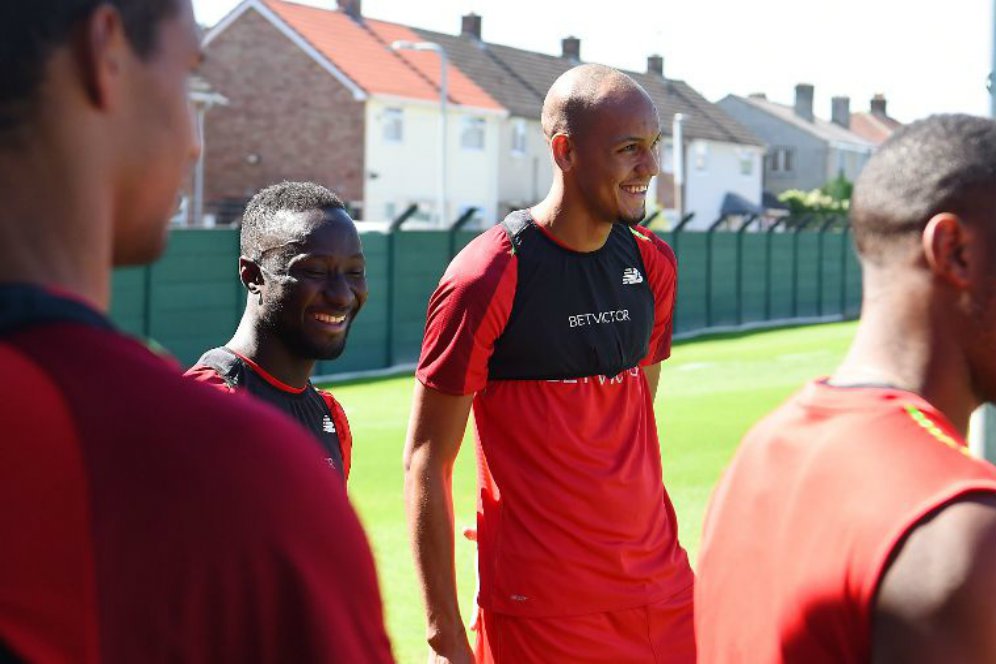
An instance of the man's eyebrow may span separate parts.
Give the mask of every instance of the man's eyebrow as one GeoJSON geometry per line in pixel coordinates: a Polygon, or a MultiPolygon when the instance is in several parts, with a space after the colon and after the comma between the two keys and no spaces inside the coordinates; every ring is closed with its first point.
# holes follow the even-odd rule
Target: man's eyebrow
{"type": "MultiPolygon", "coordinates": [[[[640,136],[629,135],[616,138],[615,143],[640,142],[648,141],[645,136],[640,136]]],[[[651,142],[659,140],[663,137],[663,131],[658,131],[650,141],[651,142]]]]}

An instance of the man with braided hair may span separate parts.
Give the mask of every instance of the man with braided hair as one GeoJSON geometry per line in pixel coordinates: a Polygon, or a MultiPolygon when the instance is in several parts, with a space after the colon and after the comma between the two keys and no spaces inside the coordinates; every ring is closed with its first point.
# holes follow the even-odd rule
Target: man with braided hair
{"type": "Polygon", "coordinates": [[[429,644],[436,662],[467,662],[473,657],[458,608],[454,578],[451,474],[469,414],[473,408],[479,467],[478,539],[480,584],[476,661],[509,664],[602,662],[606,664],[694,663],[691,568],[678,541],[675,513],[663,485],[660,449],[652,406],[662,361],[669,356],[676,280],[676,259],[667,245],[637,224],[644,216],[648,185],[657,173],[661,132],[657,111],[647,93],[629,77],[608,67],[582,64],[556,80],[544,102],[542,120],[554,164],[554,182],[547,198],[530,209],[513,212],[499,225],[475,239],[450,264],[430,302],[405,453],[407,502],[413,548],[426,606],[429,644]]]}

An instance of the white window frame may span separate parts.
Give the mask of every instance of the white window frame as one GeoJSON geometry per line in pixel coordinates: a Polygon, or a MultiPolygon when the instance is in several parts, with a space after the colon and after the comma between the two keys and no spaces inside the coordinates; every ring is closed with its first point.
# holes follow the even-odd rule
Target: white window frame
{"type": "Polygon", "coordinates": [[[517,118],[512,122],[511,147],[511,154],[514,156],[524,156],[527,152],[527,125],[525,119],[517,118]]]}
{"type": "Polygon", "coordinates": [[[754,161],[754,155],[750,151],[744,150],[738,151],[739,163],[739,171],[742,176],[746,177],[750,177],[754,175],[754,170],[755,166],[754,161]]]}
{"type": "Polygon", "coordinates": [[[461,119],[460,142],[460,146],[463,150],[472,151],[484,151],[485,147],[487,122],[485,118],[478,116],[465,116],[461,119]]]}
{"type": "Polygon", "coordinates": [[[392,107],[390,108],[385,108],[381,117],[382,133],[382,137],[385,142],[392,143],[402,143],[404,140],[404,109],[399,107],[392,107]]]}
{"type": "Polygon", "coordinates": [[[787,147],[777,147],[772,149],[770,156],[770,171],[773,173],[792,173],[794,169],[794,149],[787,147]]]}
{"type": "Polygon", "coordinates": [[[709,148],[708,143],[701,141],[696,141],[694,151],[693,161],[694,167],[697,172],[707,172],[709,165],[709,148]]]}
{"type": "Polygon", "coordinates": [[[660,163],[660,170],[664,173],[669,174],[673,174],[674,170],[674,145],[672,141],[668,140],[663,142],[659,155],[660,163]]]}

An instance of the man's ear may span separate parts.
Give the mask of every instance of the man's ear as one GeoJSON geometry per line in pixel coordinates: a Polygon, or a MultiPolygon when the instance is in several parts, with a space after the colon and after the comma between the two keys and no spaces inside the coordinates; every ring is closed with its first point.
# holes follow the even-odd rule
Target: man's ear
{"type": "Polygon", "coordinates": [[[262,271],[256,261],[241,255],[239,261],[239,272],[240,280],[250,293],[257,295],[264,284],[264,279],[262,271]]]}
{"type": "Polygon", "coordinates": [[[90,13],[89,18],[79,29],[72,43],[76,53],[76,61],[88,99],[93,106],[101,110],[106,110],[118,104],[127,93],[123,88],[124,74],[130,58],[135,58],[126,35],[122,18],[117,9],[110,3],[103,3],[90,13]]]}
{"type": "Polygon", "coordinates": [[[970,283],[972,254],[969,250],[973,235],[962,220],[955,214],[945,212],[934,215],[926,224],[921,239],[925,257],[930,270],[940,279],[958,288],[965,288],[970,283]]]}
{"type": "Polygon", "coordinates": [[[553,159],[558,168],[562,171],[568,171],[573,168],[576,155],[572,139],[568,134],[562,133],[556,133],[550,140],[553,159]]]}

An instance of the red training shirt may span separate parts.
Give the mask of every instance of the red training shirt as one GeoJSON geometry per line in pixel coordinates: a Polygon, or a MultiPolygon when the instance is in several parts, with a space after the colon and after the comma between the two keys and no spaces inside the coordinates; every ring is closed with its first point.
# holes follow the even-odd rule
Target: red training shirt
{"type": "Polygon", "coordinates": [[[678,543],[675,513],[662,483],[661,455],[648,383],[640,366],[659,362],[669,355],[677,265],[669,247],[647,230],[616,225],[602,250],[581,254],[562,246],[522,212],[511,215],[513,231],[499,225],[475,238],[451,263],[431,299],[417,378],[428,387],[450,394],[475,394],[473,406],[479,473],[478,530],[480,590],[479,603],[486,609],[521,616],[558,616],[617,610],[666,600],[688,588],[694,582],[685,552],[678,543]]]}
{"type": "Polygon", "coordinates": [[[816,380],[759,423],[747,435],[712,497],[703,533],[696,588],[696,633],[700,663],[767,663],[838,664],[869,662],[871,655],[871,619],[876,591],[894,548],[926,514],[973,491],[996,492],[996,467],[968,455],[965,442],[943,415],[918,395],[901,390],[869,387],[833,387],[816,380]]]}

